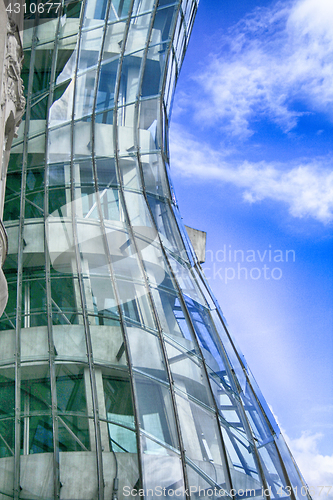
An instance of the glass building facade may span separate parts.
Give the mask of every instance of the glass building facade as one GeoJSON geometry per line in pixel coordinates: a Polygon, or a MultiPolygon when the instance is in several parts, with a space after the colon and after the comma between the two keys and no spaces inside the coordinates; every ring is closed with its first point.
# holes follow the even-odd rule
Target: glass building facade
{"type": "Polygon", "coordinates": [[[137,496],[160,497],[197,498],[201,496],[240,498],[302,499],[308,495],[302,477],[245,362],[228,331],[220,309],[210,291],[181,220],[169,175],[168,126],[173,93],[198,6],[195,0],[76,0],[60,4],[27,2],[25,9],[23,78],[26,91],[26,112],[13,146],[8,172],[4,218],[9,244],[5,270],[9,291],[9,302],[0,323],[0,500],[21,499],[104,500],[137,496]]]}

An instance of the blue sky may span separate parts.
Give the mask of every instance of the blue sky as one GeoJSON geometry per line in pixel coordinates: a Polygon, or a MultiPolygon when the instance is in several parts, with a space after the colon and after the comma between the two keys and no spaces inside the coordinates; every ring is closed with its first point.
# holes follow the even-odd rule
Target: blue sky
{"type": "Polygon", "coordinates": [[[237,340],[266,399],[276,416],[307,482],[314,487],[314,498],[333,498],[333,488],[327,496],[328,488],[319,495],[319,485],[333,485],[333,275],[332,269],[333,183],[333,0],[263,1],[201,0],[190,44],[178,84],[173,107],[170,142],[172,178],[185,224],[207,232],[207,259],[203,267],[225,315],[232,333],[237,340]]]}

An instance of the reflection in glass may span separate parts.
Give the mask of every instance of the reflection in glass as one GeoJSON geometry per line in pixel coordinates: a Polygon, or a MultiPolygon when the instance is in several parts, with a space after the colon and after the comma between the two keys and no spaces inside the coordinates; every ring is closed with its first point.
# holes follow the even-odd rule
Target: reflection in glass
{"type": "Polygon", "coordinates": [[[125,499],[123,487],[149,489],[148,497],[186,497],[185,489],[191,487],[190,498],[199,498],[199,488],[210,498],[230,495],[230,489],[251,488],[250,496],[262,499],[262,484],[272,488],[272,498],[279,499],[279,487],[302,484],[299,472],[279,434],[279,430],[241,354],[223,323],[223,318],[202,274],[181,218],[169,173],[168,131],[172,98],[197,6],[196,0],[66,0],[57,12],[26,15],[24,31],[24,64],[22,73],[28,106],[12,146],[4,218],[9,239],[9,254],[4,266],[10,297],[0,323],[0,497],[81,500],[125,499]]]}

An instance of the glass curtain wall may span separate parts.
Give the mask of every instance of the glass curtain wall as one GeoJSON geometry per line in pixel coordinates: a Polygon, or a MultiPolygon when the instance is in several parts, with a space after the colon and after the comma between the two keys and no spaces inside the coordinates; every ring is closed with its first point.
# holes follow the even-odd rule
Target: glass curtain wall
{"type": "Polygon", "coordinates": [[[27,101],[26,112],[14,144],[9,167],[4,220],[10,244],[5,269],[9,290],[9,302],[0,323],[0,500],[34,499],[99,500],[135,496],[160,497],[247,497],[297,500],[307,495],[303,480],[242,356],[226,328],[223,316],[209,289],[181,221],[169,174],[168,155],[168,127],[173,93],[195,17],[197,0],[71,0],[60,3],[26,3],[23,75],[27,101]]]}

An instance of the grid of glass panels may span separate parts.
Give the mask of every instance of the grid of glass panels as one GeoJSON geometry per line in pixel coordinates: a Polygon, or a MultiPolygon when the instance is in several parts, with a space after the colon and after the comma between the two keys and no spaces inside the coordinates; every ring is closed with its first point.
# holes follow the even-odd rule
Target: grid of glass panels
{"type": "Polygon", "coordinates": [[[208,288],[181,221],[169,177],[168,156],[168,120],[174,90],[198,6],[195,0],[71,0],[46,7],[43,3],[27,3],[24,37],[25,56],[23,74],[27,98],[27,110],[13,148],[8,173],[5,218],[9,241],[9,252],[5,267],[9,290],[9,303],[0,322],[0,500],[24,498],[82,500],[134,496],[144,489],[146,496],[279,498],[302,496],[303,480],[253,379],[226,328],[220,310],[208,288]]]}

